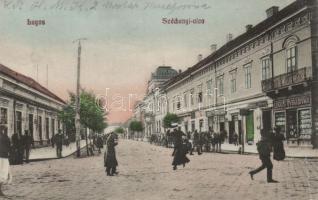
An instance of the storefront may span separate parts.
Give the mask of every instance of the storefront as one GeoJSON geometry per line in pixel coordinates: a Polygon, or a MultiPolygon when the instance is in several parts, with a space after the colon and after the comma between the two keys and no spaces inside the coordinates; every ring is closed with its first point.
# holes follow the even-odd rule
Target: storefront
{"type": "Polygon", "coordinates": [[[287,140],[288,144],[306,145],[310,145],[311,141],[312,133],[312,110],[311,97],[311,93],[307,93],[302,95],[294,95],[274,100],[273,104],[274,116],[274,122],[275,126],[280,127],[282,132],[285,136],[287,140]]]}

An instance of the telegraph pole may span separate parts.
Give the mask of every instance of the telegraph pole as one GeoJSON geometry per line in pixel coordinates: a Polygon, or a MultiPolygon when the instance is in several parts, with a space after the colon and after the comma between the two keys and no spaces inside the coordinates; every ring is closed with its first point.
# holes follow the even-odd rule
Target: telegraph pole
{"type": "Polygon", "coordinates": [[[77,68],[77,76],[76,93],[76,97],[75,104],[76,102],[75,112],[76,110],[75,119],[76,137],[76,142],[77,154],[76,152],[77,157],[80,157],[80,139],[81,141],[80,132],[80,70],[81,52],[81,40],[86,40],[86,38],[80,38],[74,41],[74,42],[78,41],[78,49],[77,68]]]}

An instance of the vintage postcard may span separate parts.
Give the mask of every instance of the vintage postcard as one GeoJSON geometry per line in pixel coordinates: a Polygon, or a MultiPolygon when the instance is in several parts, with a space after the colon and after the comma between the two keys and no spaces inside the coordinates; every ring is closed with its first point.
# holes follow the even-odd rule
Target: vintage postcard
{"type": "Polygon", "coordinates": [[[98,0],[0,0],[0,199],[27,200],[63,199],[70,200],[229,200],[318,200],[318,7],[318,0],[98,0]]]}

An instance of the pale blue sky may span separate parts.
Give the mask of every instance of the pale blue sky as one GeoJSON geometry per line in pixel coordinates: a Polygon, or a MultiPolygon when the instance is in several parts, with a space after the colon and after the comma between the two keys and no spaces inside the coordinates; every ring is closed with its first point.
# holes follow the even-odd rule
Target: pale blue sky
{"type": "MultiPolygon", "coordinates": [[[[132,1],[116,0],[110,1],[98,0],[97,10],[90,11],[66,10],[48,9],[59,0],[43,0],[41,7],[31,10],[30,8],[35,1],[31,0],[22,0],[23,4],[20,9],[12,9],[12,4],[5,8],[4,1],[0,0],[0,62],[18,71],[35,78],[35,65],[39,65],[39,82],[45,85],[46,79],[46,65],[49,65],[49,88],[63,98],[67,98],[67,90],[75,89],[76,45],[72,41],[80,37],[85,37],[89,39],[83,42],[82,59],[82,87],[93,89],[100,94],[107,87],[111,88],[112,93],[137,93],[142,95],[147,80],[154,69],[164,63],[179,69],[185,69],[193,65],[196,61],[198,54],[209,55],[209,45],[216,43],[219,47],[225,43],[225,34],[233,33],[234,37],[244,32],[246,24],[256,24],[266,18],[265,10],[271,6],[276,5],[282,8],[289,4],[292,0],[176,0],[140,0],[132,1]],[[207,4],[210,9],[188,9],[171,12],[163,9],[142,9],[146,2],[153,2],[159,4],[175,3],[180,4],[207,4]],[[206,23],[202,25],[165,25],[161,23],[163,17],[194,18],[204,18],[206,23]],[[138,4],[138,9],[115,9],[103,8],[102,4],[108,2],[119,3],[128,2],[138,4]],[[26,25],[27,19],[45,20],[45,26],[34,27],[26,25]]],[[[66,9],[74,1],[64,0],[66,9]]],[[[120,119],[114,117],[114,122],[120,119]]]]}

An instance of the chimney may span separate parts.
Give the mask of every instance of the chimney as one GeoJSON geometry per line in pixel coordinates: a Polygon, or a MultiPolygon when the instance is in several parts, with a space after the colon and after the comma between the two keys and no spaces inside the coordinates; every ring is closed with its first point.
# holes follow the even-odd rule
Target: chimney
{"type": "Polygon", "coordinates": [[[277,6],[273,6],[271,7],[266,10],[267,18],[271,17],[277,14],[279,10],[279,7],[277,6]]]}
{"type": "Polygon", "coordinates": [[[180,69],[178,71],[180,75],[182,72],[182,70],[180,69]]]}
{"type": "Polygon", "coordinates": [[[228,33],[226,36],[226,41],[229,42],[233,39],[233,34],[232,33],[228,33]]]}
{"type": "Polygon", "coordinates": [[[246,30],[246,32],[247,32],[252,29],[253,25],[249,24],[245,26],[246,30]]]}
{"type": "Polygon", "coordinates": [[[202,54],[199,54],[198,57],[198,62],[200,62],[201,61],[203,57],[202,54]]]}
{"type": "Polygon", "coordinates": [[[214,44],[210,45],[211,52],[214,53],[217,49],[217,44],[214,44]]]}

